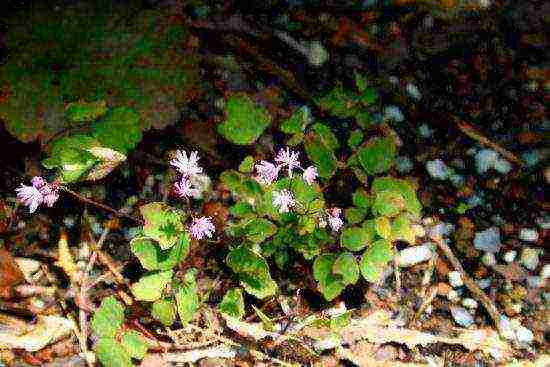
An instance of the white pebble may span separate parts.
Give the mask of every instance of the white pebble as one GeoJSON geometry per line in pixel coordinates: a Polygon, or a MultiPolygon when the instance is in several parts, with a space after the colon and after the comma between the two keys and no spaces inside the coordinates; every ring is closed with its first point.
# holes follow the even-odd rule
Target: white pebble
{"type": "Polygon", "coordinates": [[[421,99],[421,94],[417,86],[411,83],[407,83],[406,87],[406,91],[413,99],[417,100],[421,99]]]}
{"type": "Polygon", "coordinates": [[[75,218],[71,216],[68,216],[63,219],[63,221],[64,225],[68,228],[72,228],[75,224],[75,218]]]}
{"type": "Polygon", "coordinates": [[[505,261],[508,263],[512,263],[515,259],[517,255],[517,251],[511,250],[505,253],[503,257],[504,261],[505,261]]]}
{"type": "Polygon", "coordinates": [[[468,327],[474,323],[474,319],[473,316],[462,307],[456,306],[451,306],[450,309],[452,315],[454,320],[460,325],[464,327],[468,327]]]}
{"type": "Polygon", "coordinates": [[[495,253],[499,252],[501,247],[500,229],[497,227],[492,227],[480,232],[476,232],[474,240],[474,246],[477,250],[495,253]]]}
{"type": "Polygon", "coordinates": [[[418,134],[423,138],[427,139],[432,137],[434,132],[434,131],[428,124],[424,123],[418,127],[418,134]]]}
{"type": "Polygon", "coordinates": [[[527,285],[531,288],[538,288],[542,287],[543,283],[543,280],[538,276],[528,276],[526,280],[527,281],[527,285]]]}
{"type": "Polygon", "coordinates": [[[458,302],[460,298],[458,293],[457,291],[452,289],[447,294],[447,298],[452,302],[458,302]]]}
{"type": "Polygon", "coordinates": [[[447,274],[448,276],[450,285],[454,288],[460,287],[464,284],[460,273],[457,271],[452,271],[447,274]]]}
{"type": "Polygon", "coordinates": [[[478,305],[477,301],[471,298],[464,298],[462,301],[462,305],[467,308],[470,309],[475,309],[479,306],[478,305]]]}
{"type": "Polygon", "coordinates": [[[410,158],[407,156],[397,156],[395,160],[395,165],[398,171],[403,174],[407,173],[413,169],[414,165],[410,158]]]}
{"type": "Polygon", "coordinates": [[[533,342],[534,336],[531,330],[521,325],[516,330],[516,337],[519,344],[529,344],[533,342]]]}
{"type": "Polygon", "coordinates": [[[539,237],[538,231],[536,229],[526,228],[522,228],[520,231],[519,235],[519,239],[526,242],[537,242],[539,237]]]}
{"type": "Polygon", "coordinates": [[[424,245],[408,247],[400,251],[397,255],[396,262],[399,267],[407,267],[412,266],[427,260],[431,258],[432,254],[432,248],[429,244],[424,244],[424,245]]]}
{"type": "Polygon", "coordinates": [[[492,267],[492,266],[496,265],[497,262],[494,253],[490,252],[485,252],[482,257],[481,259],[484,265],[488,267],[492,267]]]}
{"type": "Polygon", "coordinates": [[[508,340],[514,340],[516,336],[513,326],[510,320],[507,316],[501,315],[499,324],[499,328],[503,337],[508,340]]]}
{"type": "Polygon", "coordinates": [[[494,168],[495,165],[499,157],[498,153],[496,151],[489,149],[482,149],[476,153],[475,157],[477,173],[481,174],[486,172],[490,169],[494,168]]]}
{"type": "Polygon", "coordinates": [[[494,165],[494,169],[498,172],[502,174],[507,174],[512,170],[512,166],[511,163],[506,160],[502,158],[498,158],[494,165]]]}
{"type": "Polygon", "coordinates": [[[411,227],[411,229],[415,235],[415,237],[417,237],[421,238],[425,236],[426,232],[423,226],[419,224],[412,224],[411,227]]]}
{"type": "Polygon", "coordinates": [[[405,119],[403,114],[401,110],[398,106],[393,105],[389,105],[384,107],[383,114],[385,119],[391,119],[395,121],[396,122],[401,122],[405,119]]]}
{"type": "Polygon", "coordinates": [[[425,165],[427,170],[429,174],[432,178],[439,179],[443,180],[448,178],[451,172],[444,162],[440,159],[435,159],[437,160],[428,161],[425,165]]]}
{"type": "Polygon", "coordinates": [[[486,289],[490,287],[492,282],[493,281],[489,278],[484,278],[486,279],[480,279],[476,281],[477,285],[482,289],[486,289]]]}
{"type": "Polygon", "coordinates": [[[528,269],[532,271],[536,269],[539,263],[539,261],[540,249],[528,248],[524,248],[521,253],[520,260],[523,266],[528,269]]]}
{"type": "Polygon", "coordinates": [[[428,236],[433,239],[436,240],[447,237],[453,232],[455,228],[452,224],[444,222],[441,222],[430,228],[428,232],[428,236]]]}

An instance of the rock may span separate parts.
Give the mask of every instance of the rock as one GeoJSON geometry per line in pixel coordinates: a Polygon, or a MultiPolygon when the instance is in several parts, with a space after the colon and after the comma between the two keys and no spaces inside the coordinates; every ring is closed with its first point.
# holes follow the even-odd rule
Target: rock
{"type": "Polygon", "coordinates": [[[510,172],[512,170],[512,166],[511,163],[504,159],[500,158],[495,162],[494,167],[494,169],[498,172],[502,174],[506,174],[510,172]]]}
{"type": "Polygon", "coordinates": [[[397,169],[400,173],[405,174],[409,172],[413,169],[414,166],[412,161],[411,160],[408,156],[397,156],[395,160],[395,164],[397,169]]]}
{"type": "Polygon", "coordinates": [[[505,261],[508,263],[510,263],[514,261],[517,255],[517,251],[511,250],[505,253],[503,257],[504,261],[505,261]]]}
{"type": "Polygon", "coordinates": [[[538,288],[542,287],[543,283],[543,280],[538,276],[530,276],[528,277],[527,278],[527,285],[531,288],[538,288]]]}
{"type": "Polygon", "coordinates": [[[407,83],[406,87],[406,91],[409,96],[416,100],[422,99],[421,98],[422,96],[417,86],[411,83],[407,83]]]}
{"type": "Polygon", "coordinates": [[[463,307],[457,306],[451,306],[450,309],[452,316],[456,323],[464,327],[468,327],[474,323],[474,319],[472,315],[465,309],[463,307]]]}
{"type": "Polygon", "coordinates": [[[533,332],[527,328],[523,326],[519,326],[516,330],[516,337],[519,344],[531,344],[534,338],[533,332]]]}
{"type": "Polygon", "coordinates": [[[453,232],[455,228],[452,224],[444,222],[440,222],[428,230],[428,236],[433,239],[436,240],[447,237],[453,232]]]}
{"type": "Polygon", "coordinates": [[[500,230],[498,227],[492,227],[480,232],[476,232],[474,240],[474,246],[477,250],[495,253],[499,252],[502,245],[501,243],[500,230]]]}
{"type": "Polygon", "coordinates": [[[384,119],[389,119],[393,120],[398,123],[404,121],[404,116],[401,110],[398,106],[392,105],[388,105],[390,106],[385,106],[383,110],[384,119]]]}
{"type": "Polygon", "coordinates": [[[481,259],[483,264],[489,267],[496,265],[496,258],[493,252],[485,252],[482,257],[481,259]]]}
{"type": "Polygon", "coordinates": [[[542,280],[546,280],[546,279],[550,278],[550,264],[545,264],[542,268],[540,273],[540,277],[542,280]]]}
{"type": "Polygon", "coordinates": [[[463,282],[461,275],[458,271],[452,271],[448,273],[449,282],[452,287],[455,288],[463,286],[464,283],[463,282]]]}
{"type": "Polygon", "coordinates": [[[449,169],[444,162],[440,159],[430,161],[426,162],[426,168],[429,174],[432,178],[444,180],[448,178],[451,173],[449,169]]]}
{"type": "Polygon", "coordinates": [[[400,251],[397,255],[396,262],[399,267],[407,267],[412,266],[429,259],[432,257],[432,246],[429,244],[424,244],[424,245],[408,247],[400,251]]]}
{"type": "Polygon", "coordinates": [[[475,158],[476,169],[479,174],[482,174],[493,168],[499,157],[498,153],[496,151],[489,149],[482,149],[476,153],[475,158]]]}
{"type": "Polygon", "coordinates": [[[539,237],[538,233],[536,229],[526,228],[522,228],[520,231],[519,235],[519,239],[526,242],[537,242],[539,237]]]}
{"type": "Polygon", "coordinates": [[[423,138],[428,139],[432,137],[434,132],[434,131],[428,124],[424,123],[418,127],[418,134],[423,138]]]}
{"type": "Polygon", "coordinates": [[[475,310],[478,306],[478,305],[477,301],[471,298],[464,298],[462,301],[462,305],[467,308],[473,310],[475,310]]]}
{"type": "Polygon", "coordinates": [[[539,256],[541,251],[540,249],[528,248],[524,248],[521,253],[520,260],[523,266],[528,269],[532,271],[536,269],[539,263],[539,256]]]}

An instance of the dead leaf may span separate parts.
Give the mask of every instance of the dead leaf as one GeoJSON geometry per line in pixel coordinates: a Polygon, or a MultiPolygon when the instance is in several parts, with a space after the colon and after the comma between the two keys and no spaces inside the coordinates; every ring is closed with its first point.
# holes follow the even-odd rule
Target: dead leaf
{"type": "Polygon", "coordinates": [[[76,327],[73,321],[63,317],[52,315],[54,316],[38,316],[38,322],[33,325],[29,325],[22,331],[20,327],[14,328],[4,327],[0,328],[0,349],[23,349],[32,352],[40,350],[46,346],[69,335],[76,327]]]}
{"type": "Polygon", "coordinates": [[[10,299],[13,295],[13,287],[25,281],[23,273],[22,273],[10,252],[0,247],[0,299],[10,299]]]}

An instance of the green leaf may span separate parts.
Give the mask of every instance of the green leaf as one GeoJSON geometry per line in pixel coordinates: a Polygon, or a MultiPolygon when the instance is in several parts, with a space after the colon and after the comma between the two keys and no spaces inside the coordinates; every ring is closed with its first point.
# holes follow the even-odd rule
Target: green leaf
{"type": "Polygon", "coordinates": [[[229,267],[238,275],[245,291],[261,299],[274,295],[278,289],[277,285],[272,279],[270,274],[268,265],[264,258],[252,251],[245,245],[241,245],[234,249],[227,255],[226,262],[229,267]]]}
{"type": "Polygon", "coordinates": [[[359,267],[356,260],[354,255],[350,253],[341,253],[335,261],[332,268],[332,273],[337,274],[342,276],[342,280],[345,285],[351,284],[355,284],[359,280],[360,272],[359,267]]]}
{"type": "Polygon", "coordinates": [[[411,221],[407,213],[402,213],[393,220],[391,228],[392,238],[394,240],[400,240],[405,241],[412,245],[415,243],[416,236],[414,231],[411,226],[411,221]]]}
{"type": "Polygon", "coordinates": [[[356,190],[352,197],[353,204],[358,207],[364,209],[369,209],[372,205],[372,197],[366,193],[364,189],[359,189],[357,190],[356,190]]]}
{"type": "Polygon", "coordinates": [[[334,174],[338,165],[338,162],[335,155],[335,151],[339,146],[337,139],[330,129],[325,125],[318,123],[313,126],[313,129],[306,134],[304,146],[309,159],[313,162],[317,169],[320,177],[329,179],[334,174]]]}
{"type": "Polygon", "coordinates": [[[390,242],[384,239],[380,239],[371,244],[368,249],[364,253],[360,265],[361,273],[366,280],[372,282],[377,282],[380,278],[381,273],[388,262],[391,261],[394,255],[392,246],[390,242]]]}
{"type": "Polygon", "coordinates": [[[168,270],[166,271],[150,272],[143,276],[138,282],[134,283],[131,287],[132,292],[137,300],[143,301],[147,301],[151,302],[155,301],[161,297],[164,290],[171,279],[173,274],[173,270],[168,270]]]}
{"type": "Polygon", "coordinates": [[[350,135],[347,141],[348,146],[352,149],[356,148],[357,147],[363,142],[364,136],[363,132],[361,130],[357,129],[350,132],[350,135]]]}
{"type": "Polygon", "coordinates": [[[68,104],[65,112],[67,118],[75,122],[92,121],[106,114],[107,108],[105,100],[101,100],[99,101],[95,101],[89,102],[83,101],[73,102],[68,104]]]}
{"type": "Polygon", "coordinates": [[[376,193],[374,202],[372,208],[373,215],[378,216],[382,216],[393,217],[400,213],[401,211],[405,209],[406,204],[403,196],[399,192],[387,190],[376,193]]]}
{"type": "Polygon", "coordinates": [[[95,346],[95,352],[97,357],[103,366],[116,367],[133,367],[130,355],[126,349],[112,337],[101,337],[98,341],[95,346]]]}
{"type": "Polygon", "coordinates": [[[144,336],[140,333],[134,330],[130,330],[123,333],[121,341],[122,346],[126,349],[131,358],[143,359],[147,351],[148,347],[148,343],[144,336]]]}
{"type": "Polygon", "coordinates": [[[348,227],[343,230],[340,236],[340,241],[342,246],[352,251],[358,251],[364,248],[372,241],[374,237],[374,233],[367,227],[363,226],[359,227],[355,226],[353,227],[348,227]]]}
{"type": "Polygon", "coordinates": [[[161,202],[153,202],[140,207],[140,212],[144,219],[145,223],[143,229],[145,235],[157,241],[160,245],[161,249],[165,250],[176,244],[182,235],[185,228],[183,222],[187,216],[182,212],[178,211],[161,202]]]}
{"type": "Polygon", "coordinates": [[[178,239],[175,246],[167,250],[161,250],[156,242],[146,237],[136,237],[130,242],[132,251],[138,258],[143,267],[148,270],[168,270],[176,266],[188,252],[189,248],[189,236],[187,232],[183,232],[178,239]]]}
{"type": "Polygon", "coordinates": [[[345,327],[351,322],[351,312],[344,312],[346,313],[332,317],[331,317],[330,321],[329,326],[332,331],[337,333],[345,327]]]}
{"type": "MultiPolygon", "coordinates": [[[[290,182],[291,190],[293,192],[295,200],[303,207],[310,209],[314,206],[313,203],[315,201],[322,198],[322,195],[318,184],[308,185],[305,181],[298,177],[294,177],[290,182]]],[[[279,180],[283,187],[286,186],[288,181],[279,180]]]]}
{"type": "Polygon", "coordinates": [[[337,116],[341,118],[345,118],[352,117],[356,115],[358,111],[357,107],[355,106],[354,99],[355,95],[352,93],[344,90],[341,84],[337,84],[329,93],[324,96],[320,98],[315,99],[315,102],[319,105],[321,109],[328,111],[337,116]]]}
{"type": "Polygon", "coordinates": [[[366,211],[363,209],[353,207],[351,208],[347,208],[345,211],[345,217],[347,222],[352,225],[357,224],[363,221],[366,215],[366,211]]]}
{"type": "Polygon", "coordinates": [[[250,156],[246,156],[243,160],[239,166],[239,171],[243,173],[249,173],[253,171],[254,167],[255,160],[254,157],[250,156]]]}
{"type": "Polygon", "coordinates": [[[244,300],[241,288],[232,288],[227,291],[222,300],[219,306],[220,313],[221,312],[240,320],[244,317],[245,313],[245,309],[244,300]]]}
{"type": "Polygon", "coordinates": [[[397,149],[393,138],[388,136],[389,137],[379,137],[371,139],[368,143],[359,149],[358,156],[359,161],[366,172],[371,175],[378,174],[388,171],[392,166],[396,157],[397,149]]]}
{"type": "Polygon", "coordinates": [[[180,286],[176,296],[176,301],[178,314],[183,325],[185,325],[190,322],[193,318],[196,312],[199,308],[199,300],[197,286],[195,278],[195,271],[194,269],[187,272],[184,278],[184,283],[180,286]]]}
{"type": "Polygon", "coordinates": [[[391,241],[391,237],[392,231],[390,220],[386,217],[382,216],[375,219],[375,223],[376,233],[381,237],[387,240],[391,241]]]}
{"type": "Polygon", "coordinates": [[[125,153],[133,149],[142,140],[142,134],[140,124],[140,116],[134,109],[123,107],[119,107],[108,112],[103,118],[92,123],[92,135],[100,142],[102,146],[114,149],[120,152],[125,153]]]}
{"type": "Polygon", "coordinates": [[[319,290],[327,301],[331,301],[339,295],[344,290],[345,286],[341,275],[334,274],[332,270],[337,257],[333,254],[323,254],[316,258],[313,264],[313,274],[319,285],[319,290]]]}
{"type": "Polygon", "coordinates": [[[310,109],[306,106],[303,106],[296,110],[289,119],[285,120],[279,125],[279,129],[283,132],[287,134],[298,134],[303,133],[305,129],[313,120],[310,109]]]}
{"type": "Polygon", "coordinates": [[[231,142],[240,145],[246,145],[251,144],[258,139],[263,132],[271,123],[271,117],[263,107],[256,105],[247,95],[241,96],[235,95],[230,97],[226,104],[227,110],[227,119],[217,126],[218,133],[231,142]]]}
{"type": "Polygon", "coordinates": [[[176,316],[176,308],[174,303],[172,300],[164,299],[159,299],[153,303],[152,308],[151,315],[156,319],[160,321],[163,325],[167,326],[171,326],[175,320],[176,316]]]}
{"type": "Polygon", "coordinates": [[[121,328],[124,321],[124,306],[119,302],[118,302],[114,296],[110,296],[103,299],[100,307],[94,313],[91,323],[92,330],[97,337],[114,337],[119,329],[121,328]]]}
{"type": "Polygon", "coordinates": [[[422,208],[422,206],[416,195],[417,186],[409,180],[392,178],[394,177],[386,176],[388,177],[381,177],[377,178],[373,181],[371,189],[374,195],[384,191],[389,191],[398,193],[403,197],[405,204],[405,210],[416,218],[420,217],[422,208]]]}
{"type": "Polygon", "coordinates": [[[254,243],[260,243],[264,241],[268,238],[275,234],[277,230],[277,226],[270,221],[266,219],[262,218],[255,218],[246,224],[245,231],[247,239],[254,243]]]}
{"type": "Polygon", "coordinates": [[[253,214],[253,208],[250,204],[243,201],[239,201],[229,209],[231,215],[239,217],[245,216],[251,214],[253,214]]]}

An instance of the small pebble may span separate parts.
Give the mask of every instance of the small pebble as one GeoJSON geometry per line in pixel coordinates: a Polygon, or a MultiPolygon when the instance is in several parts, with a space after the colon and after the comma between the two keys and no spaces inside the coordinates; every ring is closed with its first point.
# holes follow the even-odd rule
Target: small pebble
{"type": "Polygon", "coordinates": [[[477,301],[471,298],[464,298],[462,301],[462,305],[467,308],[470,309],[475,309],[479,306],[478,305],[477,301]]]}
{"type": "Polygon", "coordinates": [[[474,319],[472,315],[465,309],[463,307],[455,306],[451,306],[450,309],[452,315],[454,320],[460,325],[464,327],[468,327],[474,323],[474,319]]]}
{"type": "Polygon", "coordinates": [[[464,284],[460,273],[457,271],[452,271],[448,273],[448,276],[450,285],[454,288],[460,287],[464,284]]]}
{"type": "Polygon", "coordinates": [[[75,218],[71,216],[68,216],[63,219],[63,221],[64,225],[68,228],[72,228],[75,224],[75,218]]]}
{"type": "Polygon", "coordinates": [[[508,174],[512,169],[512,167],[511,163],[504,159],[500,158],[495,162],[494,167],[494,169],[498,172],[502,174],[508,174]]]}
{"type": "Polygon", "coordinates": [[[449,169],[444,162],[440,159],[430,161],[426,162],[426,168],[429,174],[432,178],[444,180],[448,178],[450,174],[450,170],[449,169]]]}
{"type": "Polygon", "coordinates": [[[501,315],[499,324],[499,328],[502,333],[501,335],[506,339],[509,340],[514,340],[516,336],[514,329],[510,320],[507,316],[503,315],[501,315]]]}
{"type": "Polygon", "coordinates": [[[423,226],[419,224],[412,224],[411,227],[412,230],[415,235],[415,237],[417,237],[421,238],[425,236],[426,232],[423,226]]]}
{"type": "Polygon", "coordinates": [[[463,176],[455,173],[449,175],[449,179],[452,184],[456,187],[460,187],[464,186],[465,182],[465,180],[463,176]]]}
{"type": "Polygon", "coordinates": [[[492,227],[480,232],[476,232],[474,240],[474,246],[477,250],[495,253],[499,252],[502,245],[501,243],[500,230],[498,227],[492,227]]]}
{"type": "Polygon", "coordinates": [[[517,251],[511,250],[505,253],[503,257],[504,261],[508,263],[512,263],[515,259],[517,255],[517,251]]]}
{"type": "Polygon", "coordinates": [[[413,99],[417,100],[421,99],[421,94],[417,86],[411,83],[407,83],[406,87],[406,91],[413,99]]]}
{"type": "Polygon", "coordinates": [[[495,266],[497,262],[494,253],[490,252],[485,252],[483,255],[481,261],[482,259],[483,264],[489,267],[495,266]]]}
{"type": "Polygon", "coordinates": [[[418,127],[418,134],[423,138],[427,139],[432,137],[434,132],[434,131],[428,124],[424,123],[418,127]]]}
{"type": "Polygon", "coordinates": [[[521,325],[516,330],[516,337],[519,344],[529,344],[533,342],[534,336],[531,330],[521,325]]]}
{"type": "Polygon", "coordinates": [[[400,173],[405,174],[409,172],[413,169],[414,166],[412,161],[411,160],[408,156],[397,156],[395,160],[395,165],[397,169],[400,173]]]}
{"type": "Polygon", "coordinates": [[[447,294],[447,298],[452,302],[458,302],[458,301],[460,298],[458,292],[455,290],[450,290],[447,294]]]}
{"type": "Polygon", "coordinates": [[[532,271],[536,269],[539,263],[539,261],[540,249],[528,248],[524,248],[521,253],[520,260],[523,266],[528,269],[532,271]]]}
{"type": "Polygon", "coordinates": [[[432,246],[425,243],[424,245],[408,247],[400,251],[397,255],[396,262],[399,267],[407,267],[412,266],[421,262],[426,261],[431,258],[432,254],[432,246]]]}
{"type": "Polygon", "coordinates": [[[526,280],[527,281],[527,285],[531,288],[538,288],[542,287],[543,283],[543,281],[540,276],[528,276],[526,280]]]}
{"type": "Polygon", "coordinates": [[[486,173],[489,170],[495,167],[495,165],[499,157],[498,153],[496,151],[489,149],[482,149],[476,153],[475,157],[475,161],[477,172],[480,174],[486,173]]]}
{"type": "Polygon", "coordinates": [[[390,119],[395,121],[396,122],[401,122],[405,119],[403,114],[401,110],[398,106],[392,105],[388,105],[390,106],[385,106],[383,110],[384,119],[390,119]]]}
{"type": "Polygon", "coordinates": [[[484,279],[480,279],[476,281],[477,285],[482,289],[486,289],[490,287],[492,282],[492,280],[488,278],[484,279]]]}
{"type": "Polygon", "coordinates": [[[539,237],[538,233],[536,229],[526,228],[522,228],[519,233],[519,237],[522,241],[529,242],[537,242],[539,237]]]}
{"type": "Polygon", "coordinates": [[[453,232],[455,228],[452,224],[444,222],[440,222],[428,230],[428,236],[431,238],[436,240],[439,239],[447,237],[453,232]]]}

